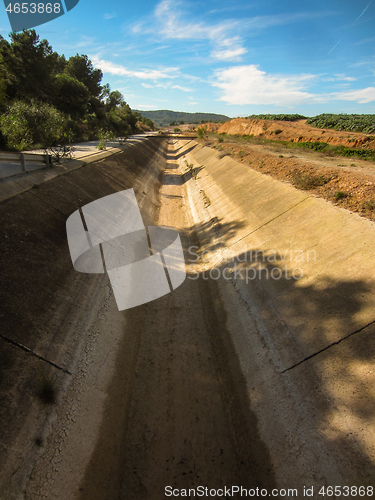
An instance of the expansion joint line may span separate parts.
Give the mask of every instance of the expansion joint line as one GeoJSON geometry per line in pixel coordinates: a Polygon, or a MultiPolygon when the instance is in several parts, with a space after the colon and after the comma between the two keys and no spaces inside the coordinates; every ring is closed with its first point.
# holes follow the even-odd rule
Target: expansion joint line
{"type": "Polygon", "coordinates": [[[38,196],[34,193],[33,193],[31,189],[28,192],[33,196],[39,200],[40,201],[44,203],[51,208],[61,214],[65,217],[67,215],[60,210],[54,206],[53,205],[42,198],[38,196]]]}
{"type": "Polygon", "coordinates": [[[353,332],[352,332],[346,336],[339,340],[330,344],[324,348],[305,358],[297,363],[286,369],[281,372],[283,374],[291,370],[305,362],[329,349],[334,346],[339,344],[354,335],[361,332],[370,326],[374,324],[375,324],[375,320],[373,320],[373,321],[353,332]]]}
{"type": "Polygon", "coordinates": [[[227,247],[228,248],[236,244],[255,232],[264,227],[276,219],[280,217],[291,210],[292,210],[297,206],[311,197],[307,196],[307,197],[301,200],[297,203],[291,207],[277,215],[263,224],[257,228],[251,231],[227,247]]]}
{"type": "Polygon", "coordinates": [[[72,373],[64,368],[61,367],[51,361],[36,353],[27,347],[17,342],[6,337],[0,333],[0,338],[1,338],[5,341],[26,352],[45,362],[58,369],[69,375],[72,375],[72,373]]]}

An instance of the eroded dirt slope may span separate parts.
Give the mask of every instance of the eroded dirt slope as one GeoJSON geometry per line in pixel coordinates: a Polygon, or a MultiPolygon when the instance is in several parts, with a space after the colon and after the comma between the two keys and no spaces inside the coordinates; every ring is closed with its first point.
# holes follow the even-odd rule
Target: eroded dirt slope
{"type": "Polygon", "coordinates": [[[349,147],[365,147],[371,149],[375,149],[375,141],[373,137],[357,132],[337,131],[330,129],[325,129],[315,128],[307,124],[305,120],[300,120],[293,122],[256,119],[237,118],[221,124],[212,123],[206,124],[209,132],[243,135],[252,135],[263,138],[283,141],[302,142],[324,142],[333,145],[343,145],[349,147]]]}

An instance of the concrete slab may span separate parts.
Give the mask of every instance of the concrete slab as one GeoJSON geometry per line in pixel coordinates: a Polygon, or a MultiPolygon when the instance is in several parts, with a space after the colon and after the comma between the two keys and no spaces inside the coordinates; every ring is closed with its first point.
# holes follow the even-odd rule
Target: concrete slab
{"type": "MultiPolygon", "coordinates": [[[[287,484],[293,484],[299,467],[302,471],[306,464],[316,462],[314,480],[323,481],[337,465],[343,470],[346,483],[353,477],[363,477],[363,484],[370,484],[375,462],[375,394],[374,390],[375,354],[375,224],[368,220],[266,175],[258,173],[246,166],[227,157],[219,159],[216,151],[198,146],[185,155],[189,164],[204,166],[196,179],[189,180],[187,187],[197,233],[206,257],[205,272],[209,279],[219,275],[226,299],[233,295],[233,304],[227,301],[227,327],[231,330],[254,407],[263,419],[263,435],[273,452],[273,458],[287,484]],[[292,459],[297,467],[289,477],[280,457],[289,460],[285,453],[285,440],[290,441],[292,459]],[[239,308],[252,320],[247,324],[241,324],[239,308]],[[268,418],[263,417],[274,401],[277,411],[268,418]],[[279,423],[279,433],[269,432],[276,418],[279,423]],[[204,206],[198,195],[203,191],[210,202],[204,206]]],[[[304,482],[309,473],[305,470],[304,482]]]]}

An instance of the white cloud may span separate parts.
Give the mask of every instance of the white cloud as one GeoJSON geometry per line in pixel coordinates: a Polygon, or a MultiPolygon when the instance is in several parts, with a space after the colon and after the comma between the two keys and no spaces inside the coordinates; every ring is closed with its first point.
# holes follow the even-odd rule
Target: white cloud
{"type": "Polygon", "coordinates": [[[154,105],[153,105],[137,104],[136,107],[138,109],[154,109],[158,107],[154,105]]]}
{"type": "Polygon", "coordinates": [[[192,89],[186,88],[188,87],[184,87],[177,85],[172,86],[173,89],[178,89],[185,92],[192,92],[192,89]]]}
{"type": "Polygon", "coordinates": [[[93,44],[95,40],[95,38],[94,37],[90,37],[83,35],[80,37],[80,41],[74,45],[78,48],[79,47],[86,47],[93,44]]]}
{"type": "Polygon", "coordinates": [[[227,49],[217,50],[212,51],[210,55],[214,58],[218,60],[227,61],[238,61],[240,60],[242,55],[246,53],[247,51],[245,48],[241,47],[235,47],[227,49]]]}
{"type": "Polygon", "coordinates": [[[109,20],[117,16],[114,14],[105,13],[103,16],[103,17],[105,20],[109,20]]]}
{"type": "MultiPolygon", "coordinates": [[[[155,10],[156,26],[152,29],[157,29],[160,35],[167,39],[184,40],[208,40],[212,45],[219,47],[210,54],[215,59],[231,61],[236,61],[240,60],[240,56],[247,52],[238,36],[230,36],[230,32],[240,25],[238,21],[226,21],[215,24],[208,24],[201,21],[197,22],[189,22],[183,17],[183,13],[179,12],[177,8],[182,2],[167,0],[162,0],[157,6],[155,10]]],[[[135,29],[139,33],[142,29],[139,24],[135,29]]]]}
{"type": "Polygon", "coordinates": [[[345,81],[349,81],[349,82],[358,80],[354,77],[348,77],[343,74],[336,74],[335,76],[337,80],[341,81],[341,80],[345,81]]]}
{"type": "Polygon", "coordinates": [[[213,59],[225,61],[240,61],[242,56],[248,51],[238,33],[242,33],[244,37],[275,26],[297,23],[314,18],[330,16],[333,12],[282,13],[284,14],[247,17],[240,19],[229,19],[219,22],[212,22],[202,21],[201,18],[191,20],[191,4],[183,0],[161,0],[157,5],[154,11],[154,16],[138,23],[132,27],[134,33],[141,34],[158,34],[165,39],[202,41],[207,40],[213,47],[210,55],[213,59]]]}
{"type": "MultiPolygon", "coordinates": [[[[251,65],[247,66],[236,66],[222,70],[217,70],[214,74],[215,79],[211,84],[223,91],[219,99],[233,105],[264,105],[291,106],[303,103],[307,104],[328,102],[333,100],[354,101],[363,104],[375,101],[375,87],[369,87],[362,89],[344,90],[339,92],[320,94],[312,94],[307,91],[307,86],[317,80],[317,76],[308,74],[294,75],[272,75],[260,70],[258,66],[251,65]]],[[[354,79],[340,75],[336,75],[340,80],[353,81],[354,79]]]]}
{"type": "Polygon", "coordinates": [[[159,70],[143,70],[139,71],[135,70],[130,70],[120,65],[112,63],[112,62],[100,59],[97,55],[91,58],[93,65],[101,69],[104,73],[108,73],[121,76],[125,76],[137,78],[142,79],[151,79],[155,80],[164,78],[168,79],[177,77],[178,68],[166,68],[159,70]]]}
{"type": "Polygon", "coordinates": [[[349,91],[340,92],[331,94],[332,99],[339,100],[351,101],[355,101],[360,104],[364,104],[375,101],[375,87],[369,87],[362,89],[357,89],[349,91]]]}
{"type": "Polygon", "coordinates": [[[199,103],[197,102],[189,102],[188,105],[196,105],[199,103]]]}
{"type": "Polygon", "coordinates": [[[295,76],[291,75],[272,75],[260,70],[256,65],[249,65],[247,66],[237,66],[222,70],[216,70],[215,75],[216,80],[213,85],[221,89],[223,93],[220,99],[230,104],[236,104],[240,105],[249,104],[276,105],[283,106],[296,104],[304,102],[316,96],[305,91],[306,84],[316,77],[313,75],[299,75],[295,76]]]}

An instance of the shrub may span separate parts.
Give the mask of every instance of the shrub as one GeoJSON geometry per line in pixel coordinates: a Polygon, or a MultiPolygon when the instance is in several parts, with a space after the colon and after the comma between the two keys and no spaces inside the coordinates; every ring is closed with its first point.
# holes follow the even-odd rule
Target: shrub
{"type": "Polygon", "coordinates": [[[114,139],[114,134],[112,131],[108,130],[101,129],[99,132],[99,143],[96,147],[100,150],[105,150],[107,146],[107,142],[108,142],[114,139]]]}
{"type": "Polygon", "coordinates": [[[197,138],[201,140],[203,139],[207,139],[207,133],[206,135],[207,127],[201,126],[203,127],[198,127],[197,132],[197,138]]]}
{"type": "Polygon", "coordinates": [[[292,181],[295,187],[305,190],[312,189],[322,186],[328,183],[330,179],[323,176],[320,176],[308,174],[298,174],[294,176],[292,181]]]}
{"type": "Polygon", "coordinates": [[[13,102],[8,108],[6,112],[0,119],[0,125],[2,134],[6,137],[7,144],[10,149],[21,150],[37,145],[43,148],[56,145],[63,142],[66,138],[68,125],[65,116],[51,105],[33,100],[29,103],[18,101],[13,102]]]}
{"type": "Polygon", "coordinates": [[[223,137],[218,137],[217,141],[220,143],[222,143],[224,141],[223,137]]]}
{"type": "Polygon", "coordinates": [[[335,200],[337,201],[344,198],[348,197],[348,194],[342,191],[337,191],[334,196],[335,200]]]}
{"type": "Polygon", "coordinates": [[[356,114],[321,114],[307,120],[306,123],[318,128],[330,128],[336,130],[344,130],[352,132],[360,132],[370,134],[375,131],[375,115],[363,114],[360,115],[356,114]]]}
{"type": "Polygon", "coordinates": [[[366,209],[369,210],[374,211],[375,209],[375,201],[373,200],[369,200],[371,201],[367,201],[365,204],[364,203],[362,207],[365,211],[366,209]]]}

